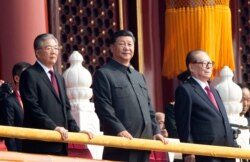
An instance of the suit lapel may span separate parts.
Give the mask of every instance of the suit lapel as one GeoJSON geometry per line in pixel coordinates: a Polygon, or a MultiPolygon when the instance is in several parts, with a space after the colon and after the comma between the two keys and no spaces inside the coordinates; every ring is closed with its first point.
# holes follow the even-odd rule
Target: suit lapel
{"type": "MultiPolygon", "coordinates": [[[[208,97],[208,95],[206,93],[198,83],[192,78],[190,78],[190,81],[193,88],[196,93],[208,104],[209,104],[209,105],[213,111],[214,110],[216,113],[220,114],[220,110],[219,112],[213,103],[212,103],[208,97]]],[[[215,97],[216,102],[218,103],[217,100],[218,102],[218,98],[215,97]]],[[[214,94],[215,94],[213,90],[212,92],[214,94]]],[[[218,106],[220,107],[219,103],[218,106]]]]}
{"type": "MultiPolygon", "coordinates": [[[[58,85],[60,98],[63,100],[66,98],[63,98],[62,92],[63,93],[64,92],[63,85],[63,80],[62,79],[58,79],[60,78],[59,73],[55,71],[55,75],[58,85]]],[[[55,90],[54,92],[56,93],[55,90]]]]}
{"type": "Polygon", "coordinates": [[[213,88],[211,88],[211,90],[219,107],[219,110],[223,117],[227,116],[227,114],[224,107],[223,102],[222,103],[219,95],[215,89],[213,88]]]}
{"type": "MultiPolygon", "coordinates": [[[[39,65],[40,64],[36,62],[35,66],[37,70],[40,74],[41,78],[43,79],[45,83],[56,97],[58,100],[59,101],[61,101],[59,96],[57,94],[51,82],[43,68],[39,65]]],[[[58,86],[61,91],[61,87],[59,83],[58,86]]],[[[56,75],[56,79],[58,80],[57,77],[56,75]]]]}

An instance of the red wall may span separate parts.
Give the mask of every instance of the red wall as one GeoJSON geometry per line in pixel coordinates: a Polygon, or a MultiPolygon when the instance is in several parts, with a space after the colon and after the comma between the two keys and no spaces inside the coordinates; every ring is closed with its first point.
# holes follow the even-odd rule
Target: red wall
{"type": "Polygon", "coordinates": [[[168,103],[173,101],[176,80],[172,79],[169,80],[161,75],[162,63],[163,54],[164,46],[164,31],[165,25],[164,27],[165,4],[165,0],[156,0],[158,1],[150,0],[143,0],[142,6],[143,28],[144,64],[144,73],[147,81],[151,99],[156,111],[164,112],[164,109],[168,103]]]}
{"type": "Polygon", "coordinates": [[[8,81],[12,81],[11,71],[13,65],[17,62],[21,61],[25,61],[33,64],[35,60],[35,56],[33,48],[33,40],[38,34],[43,33],[48,31],[48,26],[47,21],[48,23],[47,12],[47,0],[2,0],[0,3],[0,23],[1,21],[0,30],[0,78],[8,81]]]}

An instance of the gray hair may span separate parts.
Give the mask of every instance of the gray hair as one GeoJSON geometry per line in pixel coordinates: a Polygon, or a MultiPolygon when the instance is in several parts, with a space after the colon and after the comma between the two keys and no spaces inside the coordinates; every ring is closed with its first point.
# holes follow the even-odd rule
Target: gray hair
{"type": "Polygon", "coordinates": [[[33,43],[34,49],[35,51],[42,48],[43,44],[44,41],[50,39],[54,39],[58,44],[58,41],[56,37],[52,34],[48,33],[43,33],[45,34],[41,34],[36,37],[34,41],[34,45],[33,43]]]}

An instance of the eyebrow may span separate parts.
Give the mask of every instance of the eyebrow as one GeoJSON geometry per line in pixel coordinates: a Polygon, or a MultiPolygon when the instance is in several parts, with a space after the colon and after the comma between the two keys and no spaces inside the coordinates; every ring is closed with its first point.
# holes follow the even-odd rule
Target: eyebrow
{"type": "Polygon", "coordinates": [[[212,60],[197,60],[195,61],[202,62],[212,62],[212,60]]]}

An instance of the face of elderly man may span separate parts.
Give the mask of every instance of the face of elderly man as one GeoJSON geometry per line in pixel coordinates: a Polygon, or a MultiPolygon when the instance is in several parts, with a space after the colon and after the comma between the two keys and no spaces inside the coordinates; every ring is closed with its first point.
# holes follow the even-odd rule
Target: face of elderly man
{"type": "Polygon", "coordinates": [[[156,119],[159,125],[161,130],[161,134],[165,137],[168,137],[168,133],[166,129],[164,123],[165,125],[165,114],[160,112],[156,112],[155,116],[156,114],[156,119]]]}
{"type": "Polygon", "coordinates": [[[214,63],[211,60],[207,53],[203,51],[199,51],[199,52],[195,54],[193,59],[194,61],[189,64],[189,69],[192,75],[193,76],[198,79],[204,82],[208,81],[212,74],[213,68],[214,63]]]}
{"type": "Polygon", "coordinates": [[[243,108],[242,113],[244,113],[244,114],[249,110],[250,102],[250,92],[248,88],[242,88],[242,100],[243,108]]]}

